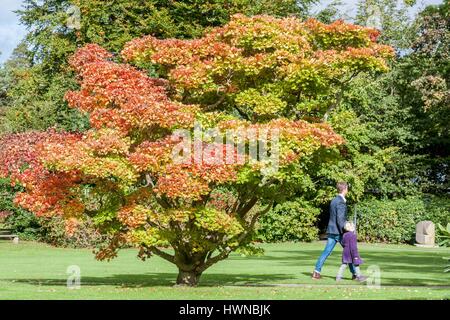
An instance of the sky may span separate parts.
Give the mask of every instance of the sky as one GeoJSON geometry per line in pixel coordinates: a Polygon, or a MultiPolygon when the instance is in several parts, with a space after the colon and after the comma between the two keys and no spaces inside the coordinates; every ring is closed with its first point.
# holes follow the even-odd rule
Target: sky
{"type": "MultiPolygon", "coordinates": [[[[26,33],[24,26],[20,25],[18,17],[13,11],[17,10],[21,8],[22,0],[0,0],[0,63],[2,63],[8,59],[14,49],[26,33]]],[[[344,4],[343,9],[348,15],[352,16],[355,11],[355,5],[358,0],[341,0],[344,4]]],[[[429,4],[437,4],[442,3],[442,0],[418,0],[412,11],[414,13],[420,8],[429,4]]],[[[321,0],[320,3],[313,11],[319,10],[324,7],[333,0],[321,0]]]]}

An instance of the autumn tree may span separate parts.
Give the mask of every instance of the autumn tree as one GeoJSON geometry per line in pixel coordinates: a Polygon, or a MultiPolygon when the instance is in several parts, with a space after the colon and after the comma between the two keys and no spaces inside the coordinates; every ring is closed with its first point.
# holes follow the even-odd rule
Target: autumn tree
{"type": "Polygon", "coordinates": [[[89,115],[91,129],[82,135],[54,133],[36,145],[37,160],[15,175],[15,181],[22,184],[27,190],[17,196],[16,203],[38,215],[61,215],[67,222],[67,232],[72,232],[84,217],[90,216],[110,239],[109,245],[99,249],[96,255],[100,260],[113,258],[124,244],[136,246],[142,259],[157,255],[176,265],[179,271],[177,284],[196,285],[206,269],[229,256],[232,251],[256,251],[251,242],[255,223],[275,202],[280,203],[290,195],[290,178],[303,179],[303,160],[325,148],[338,148],[344,141],[322,117],[334,107],[337,93],[360,71],[381,72],[387,70],[386,60],[392,56],[392,48],[377,44],[378,31],[338,21],[329,25],[313,20],[235,15],[225,26],[212,29],[201,38],[190,40],[160,39],[150,35],[127,43],[122,52],[123,63],[117,62],[107,50],[92,44],[79,49],[69,62],[79,77],[80,90],[65,94],[69,105],[89,115]],[[247,152],[255,144],[266,147],[271,157],[267,160],[259,155],[252,157],[247,152]],[[158,71],[160,78],[152,78],[141,67],[150,67],[158,71]],[[192,143],[182,135],[191,133],[199,138],[192,143]],[[207,130],[198,134],[199,125],[207,130]]]}

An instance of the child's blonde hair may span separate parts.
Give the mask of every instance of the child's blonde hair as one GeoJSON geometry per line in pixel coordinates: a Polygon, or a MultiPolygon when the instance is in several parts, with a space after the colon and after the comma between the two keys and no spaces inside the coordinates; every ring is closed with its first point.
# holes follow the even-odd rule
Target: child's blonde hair
{"type": "Polygon", "coordinates": [[[344,229],[347,231],[351,231],[351,232],[355,231],[355,226],[353,222],[349,221],[347,221],[344,226],[344,229]]]}

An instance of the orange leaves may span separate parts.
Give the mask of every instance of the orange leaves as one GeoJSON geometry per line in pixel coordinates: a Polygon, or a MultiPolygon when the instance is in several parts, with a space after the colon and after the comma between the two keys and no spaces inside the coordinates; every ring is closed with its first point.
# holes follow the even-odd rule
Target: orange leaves
{"type": "Polygon", "coordinates": [[[158,195],[165,195],[171,198],[199,199],[201,195],[207,194],[210,190],[207,182],[202,179],[198,179],[198,177],[192,175],[186,170],[180,170],[180,168],[176,166],[170,166],[165,169],[165,173],[160,176],[155,190],[158,195]]]}
{"type": "Polygon", "coordinates": [[[158,194],[167,196],[171,198],[199,199],[201,196],[209,193],[215,184],[221,184],[227,182],[234,182],[237,178],[237,173],[238,165],[216,164],[202,164],[192,163],[194,164],[174,165],[170,165],[165,168],[164,173],[160,173],[155,190],[158,194]]]}
{"type": "Polygon", "coordinates": [[[379,31],[375,29],[352,24],[347,23],[342,20],[338,20],[330,24],[324,24],[315,19],[308,19],[305,23],[305,27],[310,31],[312,39],[313,39],[324,49],[330,49],[335,48],[344,49],[348,47],[364,47],[369,46],[373,43],[375,43],[380,33],[379,31]]]}
{"type": "Polygon", "coordinates": [[[98,155],[102,156],[110,154],[119,154],[127,155],[131,144],[131,139],[123,134],[119,131],[107,128],[96,131],[88,131],[84,137],[80,146],[86,150],[98,155]]]}
{"type": "Polygon", "coordinates": [[[80,136],[76,134],[60,133],[50,129],[49,131],[40,133],[34,132],[5,136],[2,139],[2,148],[0,155],[2,159],[0,167],[1,174],[5,177],[10,176],[13,183],[20,183],[27,191],[16,195],[15,203],[33,212],[37,215],[56,215],[75,216],[81,214],[84,209],[83,204],[78,200],[77,195],[72,189],[79,182],[80,178],[76,171],[68,172],[61,174],[56,174],[48,171],[42,164],[42,156],[43,146],[50,142],[57,144],[64,142],[70,143],[79,140],[80,136]]]}
{"type": "Polygon", "coordinates": [[[266,15],[247,17],[241,14],[235,14],[227,25],[213,30],[209,35],[217,41],[222,41],[234,47],[238,48],[247,56],[257,53],[270,51],[278,49],[286,49],[291,52],[298,52],[301,50],[308,50],[310,46],[307,40],[305,29],[302,22],[298,19],[294,18],[287,18],[279,19],[266,15]]]}
{"type": "Polygon", "coordinates": [[[78,50],[76,54],[72,56],[69,60],[69,64],[78,72],[82,72],[87,65],[92,63],[105,61],[106,60],[112,58],[112,54],[106,50],[95,44],[89,44],[84,47],[78,50]]]}
{"type": "Polygon", "coordinates": [[[293,122],[286,119],[277,119],[270,122],[269,126],[273,128],[278,128],[287,140],[296,141],[299,143],[304,139],[312,137],[317,140],[318,144],[326,147],[330,147],[334,145],[342,144],[344,142],[343,138],[335,133],[329,124],[325,123],[317,123],[311,124],[305,121],[297,121],[293,122]]]}
{"type": "Polygon", "coordinates": [[[84,205],[78,200],[78,191],[73,189],[79,183],[80,179],[79,175],[73,172],[67,173],[61,173],[55,174],[38,167],[32,169],[28,169],[20,176],[19,181],[25,187],[26,192],[17,194],[15,203],[32,212],[39,216],[51,216],[55,215],[74,216],[81,215],[84,210],[84,205]]]}
{"type": "MultiPolygon", "coordinates": [[[[343,138],[334,132],[330,125],[326,123],[309,123],[302,120],[294,121],[284,118],[278,118],[262,124],[253,124],[247,121],[236,121],[238,120],[224,121],[219,124],[221,130],[235,130],[245,142],[250,143],[257,138],[257,140],[262,141],[266,140],[270,141],[274,135],[279,135],[276,142],[277,146],[270,147],[271,153],[278,152],[280,165],[284,166],[299,160],[302,156],[310,154],[322,147],[330,147],[344,143],[343,138]],[[273,150],[273,147],[277,149],[273,150]]],[[[255,164],[254,169],[259,168],[263,164],[255,164]]]]}
{"type": "Polygon", "coordinates": [[[218,61],[224,61],[230,63],[239,58],[239,54],[241,50],[223,42],[216,41],[213,37],[209,36],[200,39],[186,40],[171,39],[161,40],[148,36],[143,38],[134,40],[126,44],[125,48],[122,52],[122,56],[128,61],[150,61],[153,63],[162,65],[170,69],[169,74],[169,79],[181,88],[188,88],[195,89],[202,88],[205,83],[211,82],[210,74],[214,70],[218,61]]]}
{"type": "Polygon", "coordinates": [[[79,221],[75,218],[69,218],[65,220],[65,231],[68,236],[72,236],[75,232],[79,224],[79,221]]]}
{"type": "MultiPolygon", "coordinates": [[[[203,143],[197,150],[198,154],[194,151],[178,162],[174,158],[173,151],[176,145],[183,142],[174,136],[169,136],[162,140],[154,142],[145,142],[136,148],[135,152],[130,155],[129,159],[138,172],[150,172],[157,182],[154,191],[158,194],[173,198],[197,199],[202,195],[207,194],[211,189],[211,185],[234,181],[239,167],[243,162],[237,163],[226,163],[225,155],[227,150],[227,145],[221,144],[203,143]]],[[[234,150],[234,160],[236,160],[236,150],[234,150]]]]}
{"type": "Polygon", "coordinates": [[[105,178],[116,177],[124,186],[134,182],[137,178],[133,169],[126,160],[131,142],[130,138],[123,136],[122,132],[109,129],[102,129],[97,131],[92,130],[87,132],[83,137],[76,140],[70,140],[57,143],[53,142],[49,142],[43,145],[41,149],[41,159],[43,163],[47,168],[61,172],[67,172],[76,171],[88,178],[105,178]]]}
{"type": "Polygon", "coordinates": [[[76,195],[72,190],[79,180],[79,176],[76,171],[59,174],[55,174],[48,171],[42,164],[42,146],[50,142],[50,141],[58,145],[64,141],[69,143],[80,140],[80,136],[76,134],[60,133],[53,130],[41,133],[33,132],[5,136],[1,139],[2,145],[0,152],[1,161],[0,170],[2,176],[6,177],[10,176],[13,184],[20,183],[27,191],[16,195],[15,203],[33,212],[37,215],[76,215],[82,213],[84,208],[82,204],[77,200],[76,195]]]}
{"type": "Polygon", "coordinates": [[[148,210],[142,206],[138,205],[130,205],[120,209],[117,215],[118,220],[123,224],[134,229],[146,223],[148,210]]]}
{"type": "Polygon", "coordinates": [[[5,178],[13,174],[12,180],[24,167],[31,166],[38,164],[38,157],[35,146],[45,140],[48,136],[48,132],[27,132],[18,134],[5,135],[1,137],[0,142],[1,146],[0,151],[0,177],[5,178]]]}
{"type": "Polygon", "coordinates": [[[314,138],[319,143],[317,144],[329,147],[333,145],[342,144],[344,141],[341,136],[337,135],[328,123],[310,123],[301,120],[293,121],[283,118],[278,118],[270,121],[264,124],[252,124],[246,121],[236,121],[238,120],[225,121],[220,124],[220,128],[223,130],[230,129],[236,129],[263,131],[273,132],[277,131],[281,134],[281,139],[287,140],[301,144],[304,139],[314,138]]]}
{"type": "Polygon", "coordinates": [[[180,140],[171,136],[166,138],[159,141],[146,141],[139,145],[133,153],[129,156],[129,160],[131,164],[135,167],[138,172],[143,172],[147,171],[152,172],[156,172],[163,171],[165,166],[169,163],[171,159],[172,151],[176,144],[180,143],[180,140]]]}
{"type": "Polygon", "coordinates": [[[201,60],[210,59],[216,57],[226,57],[231,53],[240,51],[225,43],[215,41],[213,37],[206,37],[199,39],[186,40],[172,39],[161,40],[151,36],[147,36],[130,41],[127,43],[121,53],[123,58],[127,61],[134,61],[137,59],[146,60],[163,65],[169,66],[178,65],[189,65],[201,60]]]}
{"type": "Polygon", "coordinates": [[[70,106],[77,108],[85,112],[91,113],[91,123],[93,127],[99,129],[103,127],[114,128],[126,133],[134,129],[147,129],[156,126],[164,128],[171,128],[175,126],[185,127],[191,125],[194,119],[194,115],[183,108],[184,106],[178,103],[170,101],[166,95],[167,82],[161,79],[154,79],[150,78],[142,72],[130,66],[116,63],[106,60],[107,56],[98,45],[89,45],[77,51],[71,61],[74,68],[79,74],[81,87],[80,91],[66,93],[66,98],[70,106]]]}
{"type": "MultiPolygon", "coordinates": [[[[355,71],[387,71],[386,59],[393,58],[392,48],[375,43],[380,32],[374,29],[355,25],[339,20],[331,24],[325,24],[313,19],[302,21],[294,17],[280,19],[264,15],[249,17],[238,14],[233,16],[227,25],[212,29],[201,38],[192,40],[182,40],[172,39],[162,40],[149,36],[129,42],[121,54],[126,60],[138,64],[146,61],[160,66],[167,72],[170,82],[176,91],[188,96],[207,97],[212,94],[226,95],[230,100],[235,98],[234,94],[248,89],[250,83],[263,88],[255,88],[265,90],[268,83],[284,88],[289,95],[298,92],[310,97],[329,94],[334,86],[355,71]]],[[[265,110],[261,117],[276,112],[265,110]]],[[[285,102],[296,100],[293,96],[285,102]]]]}

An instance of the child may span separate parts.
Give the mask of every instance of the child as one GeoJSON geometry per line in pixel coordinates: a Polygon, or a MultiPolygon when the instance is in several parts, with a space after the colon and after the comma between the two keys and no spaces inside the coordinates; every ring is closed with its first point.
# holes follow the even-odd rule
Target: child
{"type": "Polygon", "coordinates": [[[355,280],[362,282],[368,279],[361,274],[359,267],[363,262],[359,254],[357,246],[357,237],[355,233],[355,225],[351,222],[346,222],[344,229],[345,232],[342,239],[342,244],[344,248],[342,256],[342,264],[339,269],[338,273],[336,277],[336,281],[342,280],[343,273],[348,265],[353,264],[356,274],[355,280]]]}

